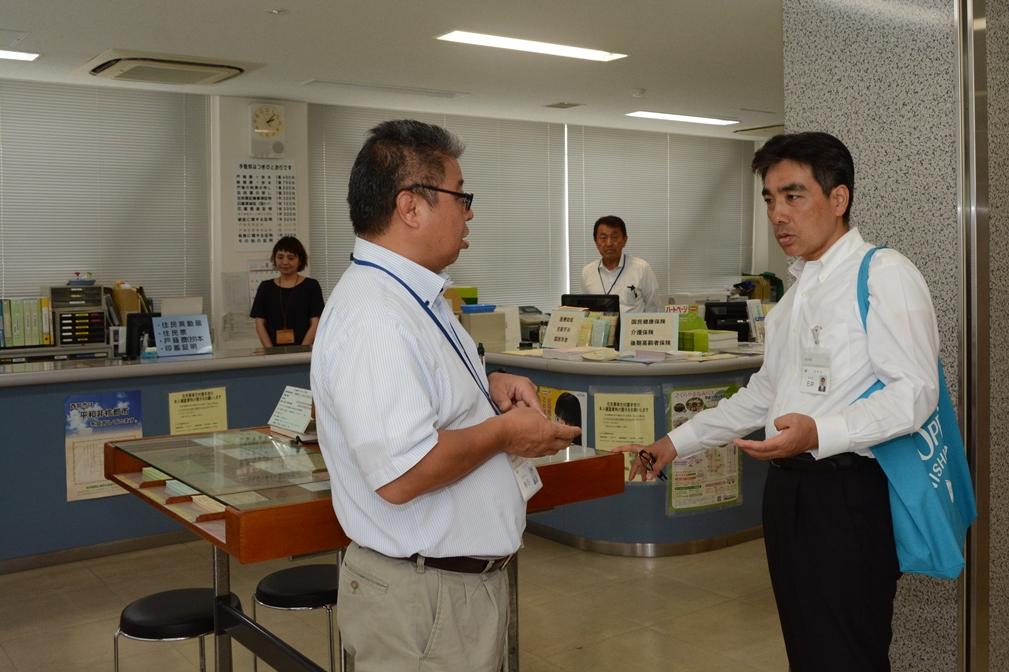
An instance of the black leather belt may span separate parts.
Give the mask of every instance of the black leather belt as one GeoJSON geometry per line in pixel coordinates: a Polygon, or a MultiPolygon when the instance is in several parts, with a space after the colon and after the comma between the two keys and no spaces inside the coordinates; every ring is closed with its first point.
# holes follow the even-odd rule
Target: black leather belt
{"type": "Polygon", "coordinates": [[[834,471],[858,468],[872,461],[872,459],[855,453],[845,452],[816,461],[809,453],[789,458],[771,459],[770,464],[774,467],[785,470],[820,472],[825,471],[834,471]]]}
{"type": "Polygon", "coordinates": [[[510,562],[514,556],[514,554],[499,558],[485,559],[464,556],[456,557],[423,557],[418,554],[414,554],[407,559],[422,566],[443,570],[464,573],[480,574],[504,569],[510,562]]]}

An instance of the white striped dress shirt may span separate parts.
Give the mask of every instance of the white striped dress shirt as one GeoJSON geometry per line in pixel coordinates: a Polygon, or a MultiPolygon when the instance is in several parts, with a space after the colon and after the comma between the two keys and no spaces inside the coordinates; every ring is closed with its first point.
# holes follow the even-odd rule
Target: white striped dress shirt
{"type": "MultiPolygon", "coordinates": [[[[346,534],[358,544],[392,557],[407,557],[416,552],[429,557],[468,556],[504,556],[517,550],[525,524],[525,504],[505,454],[499,453],[460,480],[399,506],[382,499],[375,491],[398,478],[420,461],[437,444],[439,430],[467,428],[491,417],[495,413],[447,339],[407,290],[380,269],[351,264],[329,297],[319,325],[312,353],[311,378],[321,448],[331,477],[334,510],[346,534]]],[[[439,320],[458,341],[486,388],[488,383],[473,341],[455,318],[442,293],[451,281],[381,246],[357,238],[354,258],[378,264],[398,276],[429,304],[439,320]]]]}
{"type": "Polygon", "coordinates": [[[872,261],[868,281],[869,293],[868,332],[862,324],[856,298],[856,278],[863,256],[872,246],[864,242],[857,229],[852,228],[817,261],[796,261],[789,270],[798,279],[767,317],[764,364],[741,391],[668,433],[681,458],[764,427],[767,438],[776,436],[775,419],[790,412],[811,416],[816,423],[819,447],[809,451],[818,459],[847,451],[872,457],[871,446],[918,429],[935,409],[938,399],[937,363],[939,344],[935,313],[925,281],[913,263],[894,250],[880,250],[872,261]],[[802,392],[802,351],[814,346],[816,340],[830,352],[830,385],[827,395],[802,392]],[[858,398],[879,378],[887,387],[865,399],[858,398]]]}

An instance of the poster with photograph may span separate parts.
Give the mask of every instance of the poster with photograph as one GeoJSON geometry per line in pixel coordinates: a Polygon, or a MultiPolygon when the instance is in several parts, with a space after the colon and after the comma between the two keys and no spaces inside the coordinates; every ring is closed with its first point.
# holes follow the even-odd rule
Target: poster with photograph
{"type": "Polygon", "coordinates": [[[587,442],[584,436],[587,426],[587,402],[588,396],[586,392],[572,391],[540,386],[538,390],[540,404],[544,412],[550,420],[555,420],[571,426],[576,426],[582,429],[583,434],[571,442],[575,445],[583,445],[587,442]]]}
{"type": "MultiPolygon", "coordinates": [[[[676,460],[671,464],[667,502],[667,515],[740,505],[741,465],[737,448],[732,442],[720,446],[709,448],[689,457],[676,460]]],[[[670,390],[668,400],[668,425],[670,429],[677,427],[705,409],[714,407],[723,399],[729,397],[739,389],[738,385],[716,387],[670,390]]]]}
{"type": "Polygon", "coordinates": [[[141,391],[128,391],[78,394],[65,397],[65,435],[66,491],[67,501],[74,501],[126,494],[124,488],[104,478],[104,444],[109,441],[139,438],[143,437],[142,422],[141,391]]]}
{"type": "MultiPolygon", "coordinates": [[[[650,393],[634,394],[593,392],[595,425],[594,449],[609,450],[627,444],[651,444],[655,439],[654,406],[654,396],[650,393]]],[[[628,477],[631,465],[638,457],[633,453],[625,453],[625,481],[628,477]]]]}

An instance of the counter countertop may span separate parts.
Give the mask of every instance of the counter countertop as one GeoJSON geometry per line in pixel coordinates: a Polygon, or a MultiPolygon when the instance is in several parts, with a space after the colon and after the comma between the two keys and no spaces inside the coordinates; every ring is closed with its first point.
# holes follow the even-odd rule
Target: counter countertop
{"type": "Polygon", "coordinates": [[[569,374],[607,376],[632,376],[643,377],[659,375],[698,375],[739,370],[759,369],[763,362],[763,355],[744,355],[729,359],[722,359],[703,362],[692,362],[671,360],[646,364],[614,361],[609,362],[575,361],[553,359],[531,356],[509,355],[497,353],[487,353],[485,358],[488,365],[530,369],[569,374]]]}
{"type": "Polygon", "coordinates": [[[265,354],[261,351],[237,350],[204,355],[161,358],[150,360],[71,360],[21,363],[0,366],[0,387],[14,387],[47,384],[56,384],[98,380],[170,375],[216,371],[309,364],[311,352],[285,352],[265,354]]]}

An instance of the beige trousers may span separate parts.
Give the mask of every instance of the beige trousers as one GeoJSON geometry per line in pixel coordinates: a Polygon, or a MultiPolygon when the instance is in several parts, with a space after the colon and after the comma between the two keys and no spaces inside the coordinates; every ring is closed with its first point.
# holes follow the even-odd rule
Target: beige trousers
{"type": "Polygon", "coordinates": [[[502,665],[508,617],[508,579],[505,570],[483,574],[468,574],[418,567],[416,563],[390,558],[352,543],[346,551],[341,572],[337,610],[343,645],[354,662],[354,672],[499,672],[502,665]]]}

